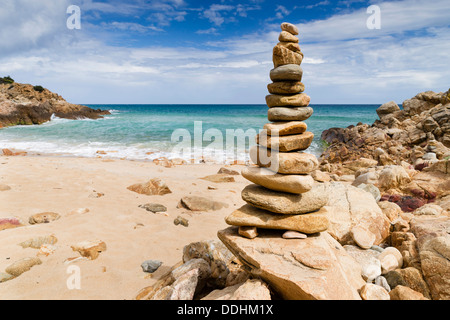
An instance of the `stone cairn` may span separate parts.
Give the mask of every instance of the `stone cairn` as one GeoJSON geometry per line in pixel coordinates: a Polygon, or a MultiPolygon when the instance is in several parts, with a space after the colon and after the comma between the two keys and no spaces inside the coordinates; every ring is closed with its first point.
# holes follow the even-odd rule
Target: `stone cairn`
{"type": "Polygon", "coordinates": [[[282,31],[279,37],[279,43],[273,48],[273,58],[274,68],[270,73],[270,77],[273,82],[267,86],[270,94],[265,98],[269,108],[268,119],[271,123],[266,124],[261,132],[256,138],[257,145],[250,150],[250,157],[253,163],[257,165],[244,168],[242,172],[243,177],[253,183],[242,190],[242,199],[248,203],[226,218],[227,224],[239,227],[239,235],[249,238],[255,238],[258,234],[258,228],[265,229],[285,230],[283,238],[303,238],[310,234],[327,230],[329,223],[324,207],[328,200],[327,190],[324,184],[315,183],[311,173],[317,169],[319,164],[316,156],[302,152],[310,147],[314,137],[313,133],[307,131],[307,126],[303,121],[308,119],[313,113],[313,109],[309,107],[310,97],[304,93],[305,87],[301,81],[303,73],[301,65],[304,56],[300,49],[297,27],[289,23],[283,23],[281,27],[282,31]]]}

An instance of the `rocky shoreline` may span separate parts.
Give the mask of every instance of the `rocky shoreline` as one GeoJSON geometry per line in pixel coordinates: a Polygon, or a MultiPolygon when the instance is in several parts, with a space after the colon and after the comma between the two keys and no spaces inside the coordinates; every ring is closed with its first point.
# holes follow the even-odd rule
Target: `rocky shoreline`
{"type": "Polygon", "coordinates": [[[111,114],[109,111],[99,109],[95,110],[88,107],[69,103],[57,94],[50,91],[39,86],[33,86],[29,84],[22,84],[14,82],[10,83],[0,83],[0,128],[17,125],[30,125],[41,124],[49,121],[53,115],[60,118],[73,119],[87,118],[92,119],[98,119],[105,115],[111,114]]]}

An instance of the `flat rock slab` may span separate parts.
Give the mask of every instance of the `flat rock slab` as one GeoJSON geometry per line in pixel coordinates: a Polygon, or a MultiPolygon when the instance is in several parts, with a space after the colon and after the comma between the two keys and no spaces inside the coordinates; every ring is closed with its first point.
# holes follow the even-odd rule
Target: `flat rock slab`
{"type": "Polygon", "coordinates": [[[216,183],[222,183],[231,182],[235,182],[235,181],[234,177],[227,174],[221,173],[217,173],[219,174],[210,175],[202,178],[200,179],[216,183]]]}
{"type": "Polygon", "coordinates": [[[314,183],[314,179],[309,175],[290,175],[278,174],[269,170],[264,168],[254,167],[247,167],[242,170],[242,176],[246,179],[254,183],[264,187],[271,190],[291,193],[296,194],[301,194],[307,192],[312,189],[314,183]]]}
{"type": "Polygon", "coordinates": [[[304,121],[310,118],[313,114],[313,108],[309,107],[273,107],[268,110],[268,121],[304,121]]]}
{"type": "Polygon", "coordinates": [[[365,284],[361,277],[361,269],[358,263],[326,232],[303,239],[282,239],[277,231],[266,231],[254,239],[247,239],[238,235],[236,226],[218,232],[218,237],[241,262],[250,268],[251,272],[256,278],[260,278],[269,285],[279,295],[286,300],[361,300],[358,290],[365,284]]]}
{"type": "Polygon", "coordinates": [[[300,194],[295,194],[273,191],[255,184],[251,184],[244,188],[241,193],[242,199],[252,206],[272,212],[280,214],[301,214],[310,213],[319,210],[328,203],[328,192],[327,187],[323,184],[316,185],[308,192],[300,194]]]}
{"type": "Polygon", "coordinates": [[[274,148],[280,152],[301,151],[308,149],[313,141],[315,135],[311,132],[307,132],[300,134],[296,135],[282,136],[277,137],[264,135],[256,135],[256,142],[260,145],[270,149],[274,148]]]}
{"type": "Polygon", "coordinates": [[[269,108],[276,107],[307,107],[310,103],[311,98],[306,94],[304,93],[299,93],[301,94],[290,95],[286,96],[286,95],[271,94],[266,96],[266,104],[267,104],[269,108]]]}
{"type": "Polygon", "coordinates": [[[282,81],[300,81],[302,80],[303,72],[302,68],[299,65],[295,64],[288,64],[286,65],[280,66],[275,68],[270,71],[270,77],[273,82],[282,81]]]}
{"type": "Polygon", "coordinates": [[[288,122],[281,122],[271,123],[265,124],[263,128],[265,131],[267,135],[273,135],[284,136],[289,135],[300,134],[304,133],[307,129],[307,125],[305,122],[297,121],[292,121],[288,122]]]}
{"type": "Polygon", "coordinates": [[[208,198],[196,196],[186,196],[181,199],[181,205],[188,209],[192,211],[215,211],[219,210],[223,208],[228,208],[228,204],[212,200],[208,198]]]}
{"type": "Polygon", "coordinates": [[[271,150],[263,147],[255,146],[250,149],[250,158],[253,163],[261,167],[268,168],[275,172],[283,174],[308,174],[316,170],[319,165],[317,157],[311,154],[299,152],[271,152],[271,150]]]}
{"type": "Polygon", "coordinates": [[[165,212],[167,211],[167,207],[163,205],[155,203],[146,203],[148,204],[139,205],[139,207],[144,209],[150,212],[156,213],[161,212],[165,212]]]}
{"type": "Polygon", "coordinates": [[[270,94],[296,94],[301,93],[305,91],[305,86],[302,82],[298,81],[284,81],[280,82],[274,82],[270,84],[269,83],[267,87],[270,94]]]}
{"type": "Polygon", "coordinates": [[[302,215],[284,215],[274,214],[265,210],[259,209],[248,204],[235,211],[225,219],[228,225],[243,227],[253,227],[265,229],[286,230],[296,231],[307,234],[312,234],[324,231],[329,227],[329,221],[324,210],[302,215]]]}

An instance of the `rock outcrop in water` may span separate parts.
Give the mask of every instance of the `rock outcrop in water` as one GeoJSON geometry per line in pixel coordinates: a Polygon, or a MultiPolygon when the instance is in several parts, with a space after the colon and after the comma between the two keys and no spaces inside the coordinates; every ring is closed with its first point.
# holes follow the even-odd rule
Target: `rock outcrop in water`
{"type": "Polygon", "coordinates": [[[105,115],[109,114],[109,111],[101,110],[95,110],[88,107],[69,103],[57,94],[50,91],[39,86],[34,86],[27,84],[22,84],[14,82],[10,83],[4,83],[3,80],[0,84],[0,128],[3,127],[18,125],[26,125],[41,124],[50,120],[53,115],[61,118],[72,119],[86,118],[93,119],[97,119],[105,115]]]}

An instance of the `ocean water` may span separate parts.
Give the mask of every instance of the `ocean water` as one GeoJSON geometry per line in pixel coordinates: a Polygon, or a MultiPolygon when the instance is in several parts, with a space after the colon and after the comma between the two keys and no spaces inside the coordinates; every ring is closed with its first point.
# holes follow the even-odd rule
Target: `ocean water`
{"type": "MultiPolygon", "coordinates": [[[[111,115],[98,120],[83,119],[77,120],[70,120],[53,117],[51,121],[41,125],[27,126],[18,126],[0,129],[0,148],[16,149],[45,154],[56,154],[62,156],[70,156],[93,157],[98,156],[98,150],[107,152],[101,157],[114,159],[123,158],[138,160],[152,160],[159,157],[197,159],[202,156],[208,159],[226,163],[235,160],[246,160],[248,148],[254,144],[254,137],[267,122],[267,105],[87,105],[93,108],[98,108],[111,111],[111,115]]],[[[323,145],[320,140],[321,132],[332,127],[346,127],[361,122],[371,124],[377,119],[376,110],[380,105],[311,105],[314,109],[314,115],[307,120],[308,130],[315,134],[315,139],[307,152],[320,156],[323,150],[323,145]]]]}

